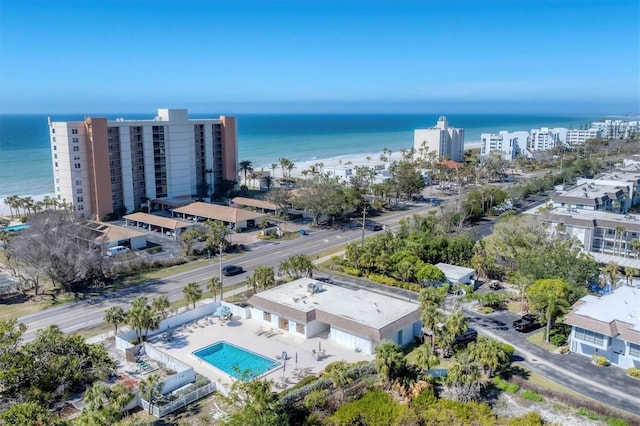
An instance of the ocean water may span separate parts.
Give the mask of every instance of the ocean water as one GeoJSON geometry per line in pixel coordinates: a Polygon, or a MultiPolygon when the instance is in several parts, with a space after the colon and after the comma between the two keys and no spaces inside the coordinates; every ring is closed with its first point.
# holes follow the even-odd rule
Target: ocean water
{"type": "MultiPolygon", "coordinates": [[[[252,161],[254,167],[267,169],[281,157],[286,157],[295,163],[312,160],[319,161],[356,154],[370,154],[375,158],[386,148],[396,152],[413,146],[413,129],[435,126],[439,114],[345,114],[335,115],[327,114],[305,115],[279,114],[236,114],[238,130],[238,159],[252,161]]],[[[53,176],[46,115],[0,115],[0,199],[12,194],[36,196],[53,192],[53,176]]],[[[558,127],[577,128],[605,118],[601,116],[563,116],[476,114],[447,114],[449,126],[465,129],[465,142],[470,143],[479,142],[481,133],[502,131],[527,130],[543,127],[558,127]]],[[[148,115],[140,114],[92,114],[114,119],[119,117],[145,119],[154,118],[152,113],[148,115]]],[[[82,120],[83,115],[52,115],[53,121],[82,120]]],[[[191,114],[192,118],[216,117],[220,114],[191,114]]]]}

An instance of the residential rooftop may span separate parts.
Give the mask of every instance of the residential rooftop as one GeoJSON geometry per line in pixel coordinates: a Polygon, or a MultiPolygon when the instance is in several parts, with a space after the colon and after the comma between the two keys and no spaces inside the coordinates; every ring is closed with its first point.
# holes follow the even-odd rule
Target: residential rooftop
{"type": "Polygon", "coordinates": [[[307,313],[317,310],[349,320],[349,321],[377,329],[382,329],[389,324],[402,319],[419,309],[418,304],[363,290],[352,290],[318,281],[310,278],[304,278],[258,293],[255,297],[307,313]],[[314,286],[316,291],[312,293],[308,292],[309,285],[314,286]]]}

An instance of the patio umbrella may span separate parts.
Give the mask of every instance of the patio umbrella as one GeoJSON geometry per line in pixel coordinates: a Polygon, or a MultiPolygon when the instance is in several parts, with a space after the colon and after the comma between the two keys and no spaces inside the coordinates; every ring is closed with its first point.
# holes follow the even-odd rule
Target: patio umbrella
{"type": "Polygon", "coordinates": [[[283,366],[283,370],[281,371],[283,371],[282,376],[284,379],[286,368],[286,360],[285,358],[283,366]]]}

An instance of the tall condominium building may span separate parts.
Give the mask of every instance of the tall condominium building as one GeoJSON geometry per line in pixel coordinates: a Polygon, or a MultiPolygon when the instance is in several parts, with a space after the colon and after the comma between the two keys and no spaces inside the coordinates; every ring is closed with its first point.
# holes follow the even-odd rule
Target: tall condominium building
{"type": "Polygon", "coordinates": [[[567,130],[564,142],[568,147],[574,147],[586,144],[586,140],[598,138],[602,137],[602,132],[594,127],[589,129],[571,129],[567,130]]]}
{"type": "Polygon", "coordinates": [[[514,160],[527,145],[529,133],[525,131],[507,132],[509,131],[501,131],[498,133],[485,133],[481,134],[481,156],[486,156],[493,152],[499,155],[504,159],[508,161],[514,160]]]}
{"type": "Polygon", "coordinates": [[[439,157],[447,157],[453,161],[460,162],[463,160],[464,150],[464,129],[457,129],[449,126],[445,116],[440,116],[435,127],[424,129],[416,129],[414,132],[414,147],[417,151],[424,150],[430,152],[435,151],[439,157]]]}
{"type": "Polygon", "coordinates": [[[567,129],[561,128],[556,129],[543,128],[539,129],[531,129],[528,145],[528,150],[532,152],[537,151],[544,151],[552,149],[559,145],[563,141],[564,141],[567,129]]]}
{"type": "Polygon", "coordinates": [[[633,137],[637,137],[638,133],[640,133],[640,121],[607,120],[591,123],[591,128],[594,129],[600,130],[601,134],[601,137],[609,139],[628,139],[633,137]]]}
{"type": "Polygon", "coordinates": [[[156,117],[149,120],[133,120],[86,117],[84,121],[60,122],[49,121],[56,199],[65,200],[73,205],[79,216],[98,219],[112,213],[122,213],[139,208],[154,199],[197,195],[202,196],[212,192],[220,193],[224,180],[234,180],[237,176],[237,142],[235,117],[222,117],[214,119],[189,119],[187,109],[159,109],[156,117]]]}

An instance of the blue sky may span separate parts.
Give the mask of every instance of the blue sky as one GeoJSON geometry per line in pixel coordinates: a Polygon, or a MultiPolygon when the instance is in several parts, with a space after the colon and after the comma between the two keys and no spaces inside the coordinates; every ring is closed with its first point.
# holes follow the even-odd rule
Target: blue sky
{"type": "Polygon", "coordinates": [[[208,1],[204,0],[106,1],[0,0],[0,113],[47,113],[152,112],[159,107],[185,107],[194,112],[438,112],[640,113],[640,2],[615,0],[389,1],[208,1]]]}

